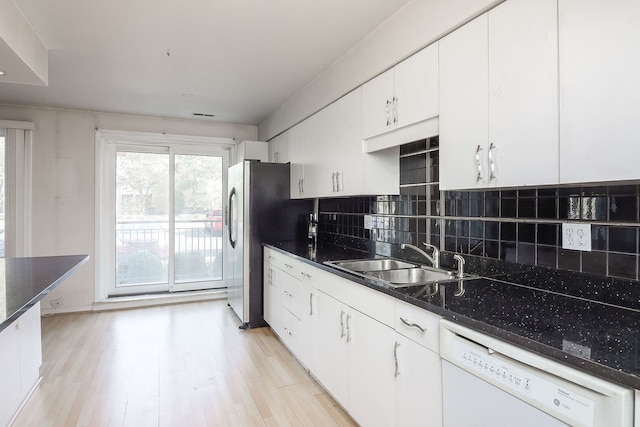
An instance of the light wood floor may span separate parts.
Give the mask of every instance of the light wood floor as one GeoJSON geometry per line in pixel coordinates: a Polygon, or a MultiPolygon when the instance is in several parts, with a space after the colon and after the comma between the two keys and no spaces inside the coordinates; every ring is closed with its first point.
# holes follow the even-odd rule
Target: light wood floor
{"type": "Polygon", "coordinates": [[[42,381],[15,421],[14,426],[241,426],[345,426],[356,425],[349,417],[306,372],[268,328],[242,331],[238,329],[239,321],[223,300],[120,311],[58,315],[43,318],[43,364],[41,369],[42,381]]]}

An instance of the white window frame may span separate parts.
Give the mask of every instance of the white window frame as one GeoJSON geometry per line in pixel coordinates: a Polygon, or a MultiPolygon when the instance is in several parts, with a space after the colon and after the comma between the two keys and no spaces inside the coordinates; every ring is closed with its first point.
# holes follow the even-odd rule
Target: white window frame
{"type": "Polygon", "coordinates": [[[5,201],[5,257],[25,257],[31,255],[32,247],[32,235],[31,231],[32,217],[32,149],[33,131],[36,125],[32,122],[7,120],[0,120],[0,128],[5,129],[5,172],[6,176],[5,201]]]}
{"type": "MultiPolygon", "coordinates": [[[[95,302],[107,300],[115,282],[115,268],[114,233],[110,232],[115,221],[115,215],[114,200],[110,200],[109,196],[112,192],[115,182],[111,182],[111,178],[115,169],[115,160],[114,149],[119,146],[135,146],[147,152],[163,152],[171,154],[175,151],[170,147],[178,145],[180,149],[178,153],[210,155],[219,155],[223,151],[223,188],[226,189],[227,175],[227,169],[230,159],[235,151],[235,140],[231,138],[207,137],[109,130],[103,129],[96,129],[96,207],[95,237],[96,245],[95,250],[96,256],[95,265],[95,302]]],[[[173,211],[173,196],[171,196],[170,206],[173,211]]],[[[223,258],[227,255],[223,251],[223,258]]]]}

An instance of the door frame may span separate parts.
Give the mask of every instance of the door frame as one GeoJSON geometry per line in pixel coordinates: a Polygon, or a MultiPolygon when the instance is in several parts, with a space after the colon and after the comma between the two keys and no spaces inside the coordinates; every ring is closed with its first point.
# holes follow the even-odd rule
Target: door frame
{"type": "MultiPolygon", "coordinates": [[[[227,177],[227,170],[230,160],[235,154],[235,140],[231,138],[207,137],[158,133],[109,130],[105,129],[96,129],[95,136],[96,149],[95,166],[96,173],[95,180],[96,195],[95,202],[95,265],[95,302],[106,301],[115,280],[115,251],[112,250],[115,244],[115,234],[110,232],[115,221],[115,212],[113,200],[108,199],[115,183],[110,180],[115,169],[115,146],[136,146],[152,148],[168,147],[169,154],[188,154],[219,155],[223,156],[223,195],[226,191],[227,177]],[[171,149],[177,145],[179,150],[171,149]]],[[[223,244],[223,260],[226,255],[223,244]]],[[[227,281],[223,275],[223,285],[227,281]]],[[[172,209],[174,200],[170,201],[172,209]]],[[[173,226],[168,232],[173,232],[173,226]]],[[[170,184],[173,185],[173,177],[170,184]]]]}

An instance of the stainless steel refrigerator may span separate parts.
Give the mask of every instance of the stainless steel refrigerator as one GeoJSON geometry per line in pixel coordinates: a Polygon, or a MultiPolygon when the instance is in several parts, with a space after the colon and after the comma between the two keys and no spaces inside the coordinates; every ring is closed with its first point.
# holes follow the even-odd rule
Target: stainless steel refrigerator
{"type": "Polygon", "coordinates": [[[290,200],[290,165],[247,160],[230,167],[228,173],[227,214],[225,272],[229,305],[240,318],[241,328],[266,326],[263,316],[263,269],[262,242],[307,239],[305,219],[313,210],[312,200],[290,200]]]}

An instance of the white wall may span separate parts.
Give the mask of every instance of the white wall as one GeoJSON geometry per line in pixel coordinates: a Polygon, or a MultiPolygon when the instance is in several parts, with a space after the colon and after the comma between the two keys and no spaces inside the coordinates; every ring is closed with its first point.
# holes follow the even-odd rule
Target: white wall
{"type": "Polygon", "coordinates": [[[91,259],[42,301],[43,310],[49,308],[51,299],[64,298],[64,305],[61,311],[90,310],[94,301],[95,241],[94,236],[95,214],[95,128],[187,135],[235,138],[237,142],[257,139],[257,128],[253,126],[214,123],[202,121],[170,119],[71,110],[8,106],[0,105],[0,119],[30,121],[35,122],[36,128],[33,135],[33,224],[32,256],[41,256],[77,254],[89,254],[91,259]],[[56,189],[57,177],[64,177],[64,187],[56,189]],[[56,170],[56,164],[69,168],[61,174],[56,170]]]}
{"type": "Polygon", "coordinates": [[[259,125],[258,136],[260,140],[267,140],[291,127],[397,63],[423,48],[504,0],[412,0],[384,23],[332,65],[327,70],[270,115],[259,125]]]}

